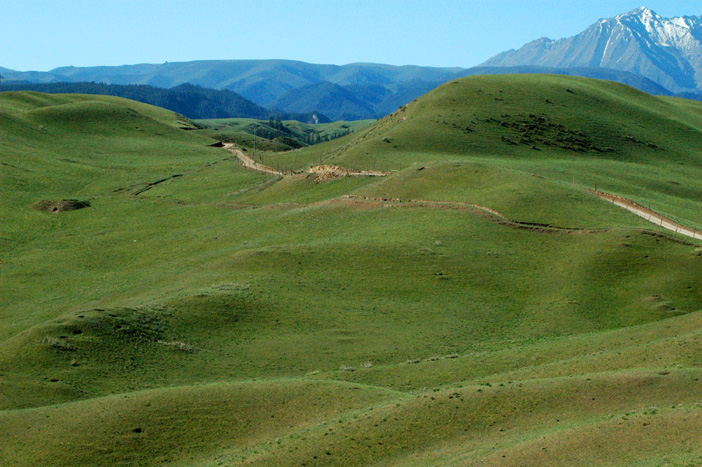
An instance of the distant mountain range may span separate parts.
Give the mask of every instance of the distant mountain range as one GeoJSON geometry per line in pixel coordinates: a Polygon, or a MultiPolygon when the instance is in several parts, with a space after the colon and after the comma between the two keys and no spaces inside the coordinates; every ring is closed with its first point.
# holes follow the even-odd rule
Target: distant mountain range
{"type": "Polygon", "coordinates": [[[664,18],[643,7],[629,13],[601,20],[576,36],[559,40],[539,39],[520,48],[502,53],[475,68],[441,68],[360,63],[341,66],[312,64],[286,60],[229,60],[91,67],[64,67],[45,72],[21,72],[0,67],[5,84],[24,82],[31,83],[91,82],[112,85],[141,85],[159,88],[176,88],[187,83],[239,95],[206,96],[198,90],[199,98],[190,103],[190,109],[174,108],[178,98],[160,98],[168,104],[163,106],[192,118],[241,117],[257,117],[261,114],[309,114],[316,112],[333,120],[353,120],[382,117],[447,81],[470,75],[512,73],[546,73],[575,75],[622,82],[652,94],[673,95],[702,100],[702,17],[664,18]],[[245,105],[238,97],[252,102],[245,105]]]}
{"type": "Polygon", "coordinates": [[[36,83],[75,82],[91,82],[122,85],[137,84],[168,88],[187,83],[207,88],[232,91],[260,106],[275,112],[311,112],[316,110],[334,120],[347,119],[379,118],[443,83],[461,75],[462,68],[437,68],[414,66],[395,66],[378,64],[322,65],[286,60],[223,60],[154,64],[130,65],[111,67],[64,67],[45,72],[20,72],[0,67],[0,73],[8,84],[19,81],[36,83]]]}
{"type": "Polygon", "coordinates": [[[482,66],[495,67],[536,66],[558,68],[605,68],[633,73],[647,78],[675,93],[702,92],[702,17],[685,16],[665,19],[648,8],[642,7],[633,11],[608,19],[601,19],[583,32],[573,37],[557,40],[542,38],[527,44],[518,50],[511,50],[498,55],[485,62],[482,66]]]}
{"type": "Polygon", "coordinates": [[[273,115],[285,120],[296,120],[307,123],[326,123],[331,120],[321,113],[303,112],[298,113],[284,112],[273,112],[254,103],[231,91],[210,89],[188,84],[182,84],[172,88],[159,88],[147,85],[119,85],[88,82],[64,82],[44,83],[13,82],[2,86],[2,91],[31,91],[47,93],[85,94],[117,96],[161,107],[181,114],[192,119],[210,119],[240,117],[244,118],[267,119],[273,115]]]}

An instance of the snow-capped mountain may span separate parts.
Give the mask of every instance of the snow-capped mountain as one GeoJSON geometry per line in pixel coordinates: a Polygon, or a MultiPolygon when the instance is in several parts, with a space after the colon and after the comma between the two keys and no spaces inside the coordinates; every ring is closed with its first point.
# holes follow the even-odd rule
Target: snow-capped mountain
{"type": "Polygon", "coordinates": [[[698,92],[702,90],[702,17],[688,17],[664,18],[647,8],[643,7],[609,19],[602,19],[583,32],[573,37],[557,40],[542,38],[527,44],[518,50],[511,50],[498,55],[485,62],[483,66],[503,67],[528,65],[561,68],[606,68],[630,72],[646,77],[675,92],[698,92]]]}

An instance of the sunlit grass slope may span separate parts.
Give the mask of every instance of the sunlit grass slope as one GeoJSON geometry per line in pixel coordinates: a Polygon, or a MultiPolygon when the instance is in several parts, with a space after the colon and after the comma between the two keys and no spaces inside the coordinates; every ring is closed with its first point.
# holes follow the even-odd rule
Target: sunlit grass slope
{"type": "Polygon", "coordinates": [[[322,161],[357,168],[394,170],[387,178],[349,177],[318,183],[306,173],[280,178],[246,170],[225,150],[191,129],[190,122],[167,111],[115,98],[2,93],[0,104],[0,465],[32,465],[380,465],[693,465],[702,459],[699,435],[702,367],[702,251],[697,243],[664,231],[583,191],[589,183],[654,205],[691,224],[698,223],[700,107],[681,100],[660,100],[614,84],[568,77],[494,77],[451,82],[370,128],[321,146],[267,157],[296,168],[322,161]],[[90,204],[81,210],[50,212],[35,209],[39,200],[79,200],[90,204]],[[541,119],[530,137],[519,126],[532,114],[541,119]],[[593,147],[574,148],[572,140],[586,137],[593,147]]]}
{"type": "Polygon", "coordinates": [[[697,202],[702,196],[698,181],[702,173],[702,104],[680,99],[653,96],[618,83],[574,77],[535,75],[506,75],[502,76],[477,76],[447,83],[370,127],[347,138],[318,146],[304,152],[268,156],[296,168],[324,162],[358,168],[394,170],[435,160],[487,161],[492,165],[521,171],[556,181],[615,192],[661,211],[683,222],[702,229],[702,220],[697,202]]]}

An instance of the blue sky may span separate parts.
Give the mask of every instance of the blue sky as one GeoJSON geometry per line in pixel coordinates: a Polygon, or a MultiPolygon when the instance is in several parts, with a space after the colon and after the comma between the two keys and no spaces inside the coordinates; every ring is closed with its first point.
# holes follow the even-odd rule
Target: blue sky
{"type": "Polygon", "coordinates": [[[291,59],[315,63],[344,64],[358,62],[470,67],[479,64],[496,54],[544,36],[554,39],[575,35],[599,19],[630,11],[644,5],[664,16],[702,16],[702,4],[690,1],[664,0],[545,0],[541,1],[493,0],[420,0],[410,1],[372,0],[254,0],[250,1],[148,0],[0,0],[0,66],[21,71],[46,71],[59,66],[82,66],[113,65],[206,59],[291,59]]]}

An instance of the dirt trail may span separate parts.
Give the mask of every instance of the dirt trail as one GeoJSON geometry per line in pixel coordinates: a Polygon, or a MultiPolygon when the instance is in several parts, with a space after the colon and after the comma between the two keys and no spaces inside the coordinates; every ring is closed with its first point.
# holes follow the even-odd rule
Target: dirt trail
{"type": "Polygon", "coordinates": [[[349,176],[372,176],[381,177],[388,176],[391,172],[378,171],[360,170],[349,169],[344,167],[329,165],[319,165],[308,168],[308,173],[317,174],[318,176],[317,180],[320,181],[349,176]]]}
{"type": "Polygon", "coordinates": [[[235,147],[235,145],[231,143],[224,143],[224,148],[234,155],[241,161],[243,166],[250,169],[272,174],[277,175],[285,175],[289,172],[280,171],[268,166],[259,163],[255,161],[249,156],[239,149],[235,147]]]}
{"type": "Polygon", "coordinates": [[[696,239],[702,239],[702,232],[682,225],[674,221],[659,214],[654,211],[623,197],[595,190],[586,190],[597,196],[625,209],[654,224],[671,231],[696,239]]]}
{"type": "Polygon", "coordinates": [[[594,229],[576,228],[556,226],[548,224],[524,222],[511,219],[497,211],[488,207],[475,204],[451,201],[438,201],[414,199],[403,200],[396,198],[390,198],[374,197],[359,195],[343,195],[337,199],[348,200],[354,200],[378,203],[385,205],[408,206],[460,210],[464,211],[477,212],[497,223],[517,228],[542,232],[569,234],[589,234],[605,232],[608,229],[594,229]]]}
{"type": "MultiPolygon", "coordinates": [[[[341,177],[352,176],[388,176],[391,172],[360,170],[355,170],[337,166],[320,165],[309,168],[308,173],[314,174],[318,175],[317,179],[319,182],[341,177]]],[[[281,171],[257,162],[238,148],[232,143],[224,143],[223,147],[239,159],[244,167],[254,170],[277,175],[289,175],[294,173],[287,171],[281,171]]]]}

